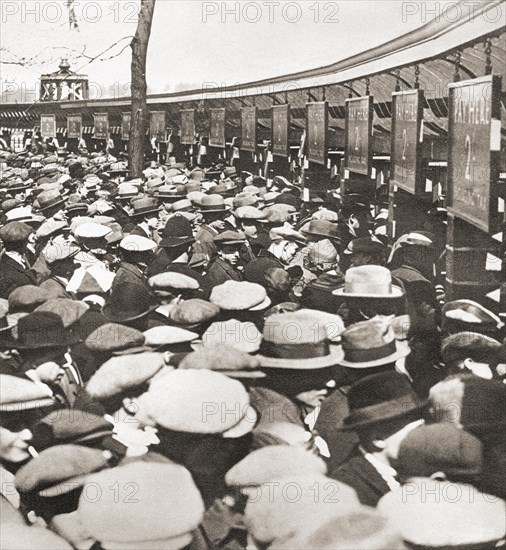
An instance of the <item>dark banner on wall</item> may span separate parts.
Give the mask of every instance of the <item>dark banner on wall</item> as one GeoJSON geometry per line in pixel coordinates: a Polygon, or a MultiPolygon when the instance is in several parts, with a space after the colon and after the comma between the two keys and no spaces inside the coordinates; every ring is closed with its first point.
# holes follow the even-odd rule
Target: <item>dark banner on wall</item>
{"type": "Polygon", "coordinates": [[[346,100],[345,163],[345,168],[352,172],[369,175],[369,170],[372,158],[372,135],[373,113],[373,100],[372,96],[363,96],[365,97],[354,98],[346,100]]]}
{"type": "Polygon", "coordinates": [[[272,107],[272,151],[273,155],[288,157],[290,153],[289,144],[290,112],[290,105],[278,105],[272,107]]]}
{"type": "Polygon", "coordinates": [[[225,148],[226,144],[225,137],[225,108],[220,108],[218,109],[211,109],[211,125],[210,134],[209,145],[215,147],[225,148]]]}
{"type": "Polygon", "coordinates": [[[307,156],[309,161],[319,164],[325,165],[327,160],[328,134],[328,102],[317,102],[306,104],[306,124],[307,146],[307,156]]]}
{"type": "Polygon", "coordinates": [[[154,137],[158,141],[164,142],[166,139],[166,115],[165,111],[157,111],[151,113],[150,120],[150,137],[153,138],[154,137]]]}
{"type": "Polygon", "coordinates": [[[187,145],[193,145],[195,142],[195,112],[192,108],[191,110],[185,110],[181,111],[180,143],[187,145]]]}
{"type": "Polygon", "coordinates": [[[257,144],[257,107],[246,107],[241,109],[241,150],[256,152],[257,144]]]}
{"type": "Polygon", "coordinates": [[[391,142],[391,171],[390,180],[399,187],[412,194],[419,195],[424,193],[424,184],[421,173],[422,162],[423,130],[422,126],[424,97],[422,90],[406,90],[408,91],[397,92],[392,95],[392,119],[391,142]]]}
{"type": "Polygon", "coordinates": [[[96,139],[108,139],[109,135],[109,129],[108,114],[106,113],[94,114],[94,132],[93,137],[96,139]]]}
{"type": "Polygon", "coordinates": [[[67,115],[67,137],[70,139],[80,139],[82,134],[82,117],[79,113],[74,115],[67,115]]]}
{"type": "Polygon", "coordinates": [[[485,77],[449,84],[449,119],[448,182],[447,207],[451,213],[486,232],[494,232],[498,221],[498,185],[501,139],[501,76],[491,75],[485,77]]]}
{"type": "Polygon", "coordinates": [[[40,122],[41,134],[42,138],[56,138],[56,115],[41,115],[40,122]]]}

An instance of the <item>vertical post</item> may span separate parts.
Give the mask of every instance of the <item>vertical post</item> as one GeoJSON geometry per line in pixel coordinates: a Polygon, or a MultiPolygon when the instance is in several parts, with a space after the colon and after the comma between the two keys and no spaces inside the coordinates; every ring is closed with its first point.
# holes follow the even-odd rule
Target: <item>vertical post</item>
{"type": "Polygon", "coordinates": [[[146,131],[149,120],[149,113],[147,107],[147,98],[146,65],[148,45],[151,31],[152,21],[156,0],[141,0],[137,30],[131,44],[132,51],[131,74],[131,128],[128,152],[130,176],[141,177],[144,166],[144,156],[146,131]]]}

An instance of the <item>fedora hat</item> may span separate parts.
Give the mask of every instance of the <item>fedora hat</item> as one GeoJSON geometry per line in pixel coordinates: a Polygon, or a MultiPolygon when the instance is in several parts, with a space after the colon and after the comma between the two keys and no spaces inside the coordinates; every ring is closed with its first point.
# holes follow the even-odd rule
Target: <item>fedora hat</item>
{"type": "Polygon", "coordinates": [[[199,213],[204,213],[221,212],[226,212],[230,210],[230,206],[226,205],[222,196],[215,194],[210,195],[202,197],[199,213]]]}
{"type": "Polygon", "coordinates": [[[159,210],[158,202],[153,198],[145,197],[138,200],[133,203],[133,211],[131,214],[131,218],[141,217],[145,216],[149,214],[158,214],[159,210]]]}
{"type": "Polygon", "coordinates": [[[64,204],[64,200],[59,191],[52,189],[53,190],[44,191],[38,195],[36,201],[37,201],[39,210],[43,212],[44,211],[50,208],[64,204]]]}
{"type": "Polygon", "coordinates": [[[391,363],[410,354],[410,348],[405,342],[397,341],[391,324],[392,318],[383,316],[377,316],[369,320],[350,325],[341,335],[344,358],[339,365],[358,369],[371,368],[391,363]]]}
{"type": "Polygon", "coordinates": [[[302,229],[301,232],[307,235],[314,236],[331,239],[339,239],[338,228],[337,224],[326,220],[311,220],[308,227],[306,229],[302,229]]]}
{"type": "Polygon", "coordinates": [[[385,372],[366,377],[352,385],[347,395],[349,414],[336,428],[342,431],[351,431],[404,416],[409,413],[421,410],[424,404],[415,394],[407,378],[402,374],[395,372],[385,372]]]}
{"type": "Polygon", "coordinates": [[[102,310],[103,315],[108,321],[122,323],[133,321],[144,317],[153,311],[158,306],[153,303],[153,298],[149,291],[143,285],[134,283],[127,282],[113,288],[102,310]]]}
{"type": "Polygon", "coordinates": [[[262,367],[293,369],[320,369],[340,364],[343,358],[343,353],[341,347],[332,345],[328,338],[324,323],[315,322],[314,313],[308,314],[303,311],[298,312],[275,314],[268,317],[265,322],[261,344],[258,357],[262,367]]]}
{"type": "Polygon", "coordinates": [[[391,273],[387,268],[376,265],[366,265],[357,267],[349,268],[346,272],[344,285],[333,291],[333,295],[349,298],[400,298],[404,297],[404,290],[399,286],[393,285],[391,273]]]}
{"type": "Polygon", "coordinates": [[[17,326],[13,330],[13,334],[16,338],[14,347],[20,349],[33,349],[51,347],[64,347],[75,343],[79,340],[76,335],[72,335],[66,331],[61,317],[55,313],[49,312],[37,311],[19,319],[17,326]]]}
{"type": "Polygon", "coordinates": [[[178,184],[176,185],[165,185],[158,187],[158,188],[155,194],[155,198],[161,199],[165,202],[174,202],[186,198],[187,194],[187,190],[184,184],[178,184]]]}
{"type": "Polygon", "coordinates": [[[165,227],[160,233],[162,238],[159,244],[160,247],[165,248],[172,248],[180,246],[193,244],[195,241],[193,234],[192,224],[184,216],[176,214],[167,220],[165,227]]]}

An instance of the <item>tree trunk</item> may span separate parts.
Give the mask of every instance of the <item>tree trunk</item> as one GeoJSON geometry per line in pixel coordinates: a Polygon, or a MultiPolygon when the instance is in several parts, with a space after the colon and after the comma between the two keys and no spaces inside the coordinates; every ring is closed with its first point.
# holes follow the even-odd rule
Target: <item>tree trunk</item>
{"type": "Polygon", "coordinates": [[[130,177],[140,177],[144,168],[144,159],[146,132],[149,122],[149,113],[147,107],[146,59],[155,5],[155,0],[141,0],[138,24],[135,36],[131,44],[132,52],[131,75],[131,120],[130,137],[128,147],[129,167],[130,177]]]}

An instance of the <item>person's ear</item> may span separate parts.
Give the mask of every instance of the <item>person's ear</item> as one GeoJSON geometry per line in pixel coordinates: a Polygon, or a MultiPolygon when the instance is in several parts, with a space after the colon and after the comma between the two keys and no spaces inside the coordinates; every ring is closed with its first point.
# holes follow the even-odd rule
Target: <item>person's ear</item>
{"type": "Polygon", "coordinates": [[[374,440],[373,441],[373,445],[376,447],[380,450],[382,450],[386,449],[387,445],[385,441],[384,440],[380,440],[376,439],[374,440]]]}
{"type": "Polygon", "coordinates": [[[440,471],[436,472],[434,472],[434,473],[430,475],[430,479],[437,481],[441,481],[442,482],[447,480],[447,477],[445,473],[440,471]]]}

